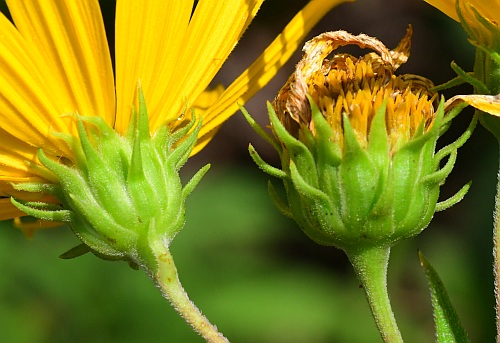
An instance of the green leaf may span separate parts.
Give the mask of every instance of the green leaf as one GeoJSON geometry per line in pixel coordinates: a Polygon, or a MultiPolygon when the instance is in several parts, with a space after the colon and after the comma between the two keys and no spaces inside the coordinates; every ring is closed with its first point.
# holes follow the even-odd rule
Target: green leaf
{"type": "Polygon", "coordinates": [[[465,331],[446,291],[445,287],[434,268],[430,264],[420,251],[418,253],[421,265],[425,272],[431,292],[432,305],[434,310],[434,317],[436,329],[436,342],[441,343],[455,343],[470,342],[465,331]]]}

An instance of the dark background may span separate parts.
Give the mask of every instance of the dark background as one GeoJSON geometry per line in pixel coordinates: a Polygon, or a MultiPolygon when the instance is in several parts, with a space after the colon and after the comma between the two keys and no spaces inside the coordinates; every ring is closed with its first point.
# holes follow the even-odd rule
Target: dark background
{"type": "MultiPolygon", "coordinates": [[[[375,342],[379,339],[364,296],[343,253],[333,248],[319,246],[308,240],[294,222],[281,216],[267,197],[267,177],[252,162],[246,149],[250,141],[268,162],[278,166],[277,154],[253,131],[238,112],[224,125],[211,143],[199,154],[191,158],[181,172],[186,180],[201,166],[210,162],[213,168],[187,201],[187,225],[173,242],[172,249],[184,285],[193,300],[214,323],[234,342],[285,342],[289,343],[324,342],[375,342]]],[[[68,228],[41,231],[29,240],[6,224],[0,232],[0,342],[198,342],[202,341],[175,313],[143,273],[130,270],[125,263],[104,262],[90,255],[68,261],[57,259],[59,254],[79,243],[68,228]]],[[[455,169],[442,189],[442,200],[452,195],[469,180],[473,181],[472,189],[462,202],[447,211],[436,214],[430,226],[417,237],[394,247],[389,270],[389,286],[395,312],[406,342],[434,342],[432,315],[425,277],[418,264],[417,249],[421,250],[439,272],[472,340],[476,342],[494,341],[494,327],[491,230],[498,154],[496,141],[482,127],[478,127],[473,136],[460,151],[455,169]]],[[[399,72],[423,75],[438,84],[455,77],[449,65],[453,59],[465,70],[471,70],[474,53],[459,25],[423,1],[415,0],[360,0],[337,7],[314,29],[309,38],[322,32],[343,29],[354,34],[363,33],[377,37],[392,49],[404,35],[407,25],[412,23],[414,30],[412,53],[408,63],[399,72]]],[[[226,86],[242,72],[274,38],[306,1],[268,0],[215,81],[226,86]]],[[[300,56],[299,51],[276,78],[245,106],[265,126],[266,120],[265,101],[271,100],[286,80],[300,56]]],[[[453,141],[467,126],[474,112],[465,110],[439,144],[453,141]]],[[[111,38],[113,33],[113,1],[103,1],[102,5],[111,38]]],[[[469,87],[459,87],[446,94],[471,92],[469,87]]],[[[353,54],[365,53],[354,49],[353,54]]]]}

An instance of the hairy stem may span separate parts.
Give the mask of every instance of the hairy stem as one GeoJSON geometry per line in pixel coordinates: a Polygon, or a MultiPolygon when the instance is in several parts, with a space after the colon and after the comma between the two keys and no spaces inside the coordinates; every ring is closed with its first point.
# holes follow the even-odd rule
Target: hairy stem
{"type": "Polygon", "coordinates": [[[397,325],[391,306],[387,288],[387,270],[390,251],[390,247],[376,247],[370,249],[354,252],[348,252],[347,254],[365,291],[369,304],[377,326],[382,338],[385,343],[402,343],[403,340],[397,325]]]}
{"type": "Polygon", "coordinates": [[[167,247],[160,243],[152,247],[158,263],[157,272],[151,273],[153,278],[163,295],[190,326],[204,338],[206,342],[213,343],[229,343],[228,339],[221,333],[217,330],[216,326],[212,325],[196,306],[189,298],[179,280],[177,270],[172,256],[167,247]]]}
{"type": "Polygon", "coordinates": [[[495,307],[496,311],[496,315],[497,343],[500,343],[500,289],[499,291],[500,283],[500,158],[499,161],[499,170],[497,176],[497,187],[495,201],[494,217],[493,240],[494,281],[495,307]]]}

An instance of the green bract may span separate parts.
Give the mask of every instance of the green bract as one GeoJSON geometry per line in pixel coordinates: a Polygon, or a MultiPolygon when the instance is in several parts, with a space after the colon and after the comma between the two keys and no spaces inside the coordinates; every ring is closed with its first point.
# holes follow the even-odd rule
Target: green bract
{"type": "Polygon", "coordinates": [[[77,157],[73,166],[49,159],[40,149],[38,156],[40,161],[58,180],[57,184],[38,184],[26,183],[14,185],[16,189],[33,192],[47,192],[58,199],[62,205],[33,202],[22,202],[12,199],[13,203],[24,212],[39,219],[67,222],[85,245],[75,248],[62,256],[67,258],[76,256],[90,250],[102,258],[127,260],[132,265],[155,265],[155,260],[150,250],[150,243],[160,241],[167,247],[185,223],[185,199],[208,170],[209,164],[201,169],[186,186],[182,186],[178,171],[187,159],[196,141],[201,122],[194,119],[186,126],[172,133],[165,126],[152,136],[149,132],[148,116],[144,99],[140,92],[138,113],[134,111],[131,125],[125,137],[120,136],[99,117],[77,117],[79,139],[73,136],[56,134],[65,140],[77,157]]]}
{"type": "Polygon", "coordinates": [[[277,140],[267,134],[244,112],[247,119],[257,132],[275,147],[281,157],[282,171],[265,163],[250,145],[250,152],[255,162],[266,172],[283,180],[286,192],[286,201],[281,200],[270,182],[270,192],[273,199],[282,212],[293,218],[310,238],[322,245],[332,245],[347,251],[383,246],[390,247],[398,240],[414,236],[427,226],[435,212],[451,206],[461,200],[469,188],[469,184],[465,185],[455,196],[443,202],[438,202],[439,189],[453,168],[458,148],[463,145],[472,132],[476,120],[472,122],[468,130],[453,143],[435,153],[436,141],[447,129],[452,118],[458,114],[464,105],[455,108],[445,116],[442,101],[431,128],[424,133],[423,123],[414,137],[392,153],[385,123],[385,102],[377,111],[370,128],[367,149],[360,146],[346,114],[343,119],[343,148],[331,141],[333,131],[315,104],[310,99],[315,135],[305,126],[301,126],[300,141],[292,136],[278,119],[272,106],[268,105],[269,117],[277,140]],[[440,163],[445,157],[449,157],[441,169],[440,163]]]}

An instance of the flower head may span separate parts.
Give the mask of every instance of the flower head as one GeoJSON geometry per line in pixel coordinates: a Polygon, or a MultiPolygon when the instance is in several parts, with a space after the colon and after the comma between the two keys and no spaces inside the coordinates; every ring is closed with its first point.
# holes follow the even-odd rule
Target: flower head
{"type": "Polygon", "coordinates": [[[288,201],[282,202],[271,187],[271,195],[280,209],[295,220],[307,235],[320,244],[337,246],[349,253],[372,247],[389,247],[399,240],[416,235],[427,226],[436,210],[441,210],[457,202],[466,192],[468,185],[448,202],[438,203],[439,188],[452,169],[458,147],[464,143],[473,127],[454,143],[436,153],[435,148],[437,139],[446,129],[459,108],[445,116],[443,102],[438,106],[431,81],[415,75],[395,75],[396,69],[408,59],[412,31],[410,26],[407,34],[395,49],[389,50],[377,39],[363,34],[355,36],[343,31],[323,33],[305,44],[303,57],[285,86],[280,91],[269,111],[274,138],[268,136],[260,129],[256,129],[277,149],[281,158],[282,170],[267,165],[251,147],[250,152],[259,166],[268,173],[283,179],[288,201]],[[328,58],[338,47],[352,44],[374,51],[358,58],[344,53],[337,53],[328,58]],[[444,167],[440,169],[440,163],[445,156],[450,156],[444,167]]]}
{"type": "Polygon", "coordinates": [[[453,19],[460,22],[467,32],[473,44],[484,46],[496,49],[500,48],[500,1],[496,0],[491,1],[473,0],[424,0],[434,6],[453,19]]]}
{"type": "Polygon", "coordinates": [[[449,100],[448,107],[453,106],[458,103],[464,102],[480,110],[479,115],[482,124],[500,140],[500,101],[498,95],[500,91],[500,1],[496,0],[491,1],[471,0],[425,0],[429,3],[439,9],[450,17],[460,22],[467,33],[470,41],[476,48],[476,57],[473,75],[468,74],[452,63],[453,68],[463,80],[474,86],[474,94],[466,95],[459,95],[449,100]]]}
{"type": "Polygon", "coordinates": [[[472,11],[480,14],[491,22],[497,25],[500,23],[500,2],[497,0],[488,1],[488,2],[480,0],[425,0],[425,1],[438,9],[456,21],[460,21],[458,11],[459,10],[463,11],[466,7],[472,11]]]}
{"type": "MultiPolygon", "coordinates": [[[[165,129],[175,134],[194,118],[202,118],[202,123],[190,154],[196,153],[210,140],[219,125],[235,112],[238,102],[243,103],[265,85],[292,53],[306,33],[330,8],[346,0],[312,0],[290,23],[284,31],[249,68],[226,89],[218,87],[209,91],[208,86],[256,14],[263,0],[212,1],[208,0],[141,1],[119,0],[116,6],[115,69],[114,73],[98,0],[52,1],[29,1],[7,0],[13,24],[4,16],[0,15],[0,29],[3,38],[0,43],[0,81],[4,86],[0,94],[0,198],[0,220],[26,215],[19,208],[11,204],[10,197],[23,201],[47,204],[61,202],[55,195],[40,188],[35,191],[28,191],[28,187],[16,187],[17,184],[59,184],[58,180],[36,156],[40,148],[48,161],[56,161],[69,168],[77,167],[82,159],[71,137],[79,138],[96,131],[90,128],[95,122],[92,117],[100,118],[98,133],[103,134],[102,124],[108,125],[117,135],[125,137],[134,125],[133,112],[140,112],[138,84],[143,95],[149,121],[150,137],[165,129]]],[[[89,137],[96,147],[102,142],[89,137]]]]}
{"type": "Polygon", "coordinates": [[[433,86],[432,81],[416,75],[395,75],[396,69],[408,59],[412,32],[411,26],[406,35],[397,48],[389,50],[378,40],[365,35],[353,36],[344,31],[328,32],[321,35],[308,42],[304,48],[305,54],[287,83],[280,91],[273,104],[276,114],[287,130],[295,134],[296,138],[301,138],[299,128],[306,127],[315,135],[315,130],[309,101],[306,95],[310,95],[313,102],[317,105],[332,129],[334,135],[331,139],[333,143],[343,146],[344,136],[342,127],[343,115],[347,116],[361,146],[365,149],[369,142],[369,132],[376,113],[385,100],[386,110],[386,123],[389,139],[390,149],[393,153],[417,134],[420,125],[423,125],[424,131],[428,131],[434,121],[438,94],[430,90],[433,86]],[[354,44],[364,48],[369,48],[375,51],[358,58],[348,54],[336,54],[330,59],[325,59],[338,46],[354,44]]]}

